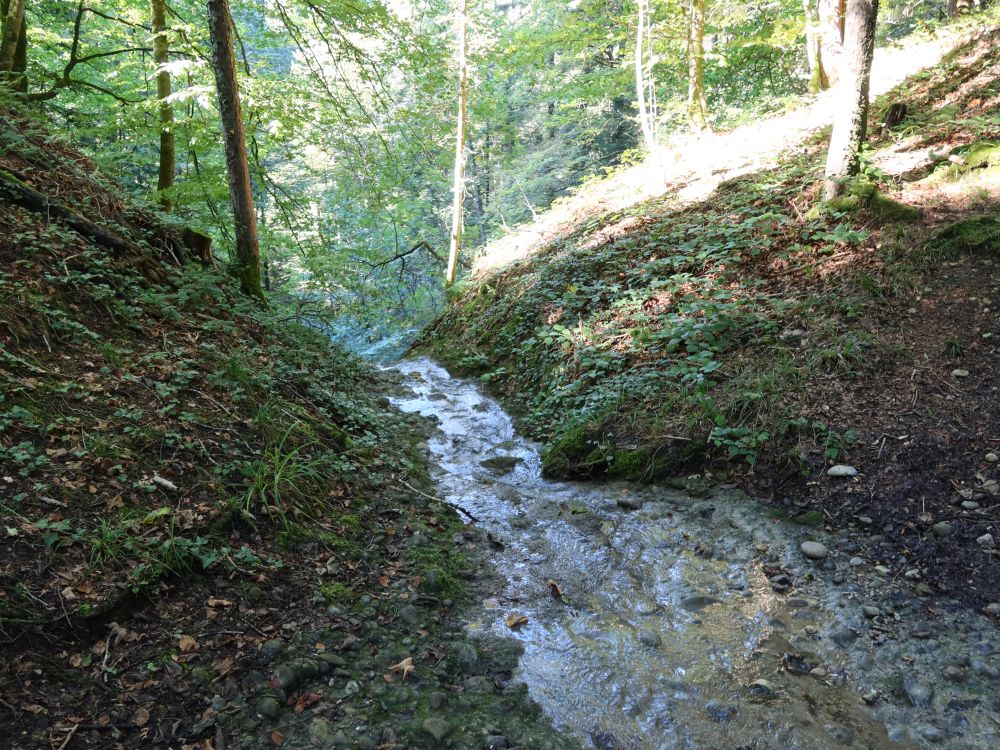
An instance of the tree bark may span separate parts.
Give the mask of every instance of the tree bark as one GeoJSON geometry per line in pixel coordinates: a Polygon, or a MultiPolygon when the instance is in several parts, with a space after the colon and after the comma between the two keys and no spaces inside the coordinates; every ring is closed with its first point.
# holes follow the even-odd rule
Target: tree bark
{"type": "Polygon", "coordinates": [[[695,130],[703,130],[707,128],[707,104],[703,79],[705,10],[705,0],[690,0],[688,10],[688,80],[687,113],[690,126],[695,130]]]}
{"type": "Polygon", "coordinates": [[[842,194],[847,180],[858,173],[860,165],[860,151],[866,135],[869,102],[869,84],[875,37],[875,27],[879,0],[848,0],[845,28],[845,46],[843,76],[836,93],[838,104],[825,171],[824,190],[824,200],[830,200],[842,194]]]}
{"type": "Polygon", "coordinates": [[[845,20],[847,0],[818,0],[818,15],[821,59],[830,85],[836,85],[842,76],[841,70],[843,63],[845,32],[845,20]]]}
{"type": "Polygon", "coordinates": [[[646,35],[649,23],[648,16],[647,0],[638,0],[638,11],[635,56],[635,79],[638,117],[644,142],[648,151],[653,152],[656,148],[656,141],[655,124],[647,107],[645,92],[646,88],[645,69],[643,58],[644,35],[646,35]]]}
{"type": "Polygon", "coordinates": [[[172,199],[163,192],[173,187],[175,167],[174,118],[172,103],[168,100],[171,95],[171,76],[167,68],[169,48],[169,30],[166,23],[166,0],[151,0],[151,28],[153,36],[153,59],[156,66],[156,79],[160,126],[160,145],[157,190],[160,194],[160,203],[166,211],[172,210],[172,199]]]}
{"type": "Polygon", "coordinates": [[[255,209],[253,200],[233,47],[231,18],[228,0],[207,0],[213,66],[215,74],[222,126],[229,185],[234,215],[236,243],[236,269],[243,291],[249,295],[262,298],[260,258],[255,209]]]}
{"type": "Polygon", "coordinates": [[[17,54],[25,22],[24,14],[25,8],[25,0],[8,0],[3,20],[2,36],[0,36],[0,76],[5,80],[12,80],[18,55],[17,54]]]}
{"type": "Polygon", "coordinates": [[[467,0],[459,0],[457,19],[457,53],[459,80],[457,125],[456,134],[456,149],[454,170],[452,223],[448,263],[446,274],[446,286],[454,283],[458,265],[462,230],[465,189],[465,133],[467,110],[467,0]]]}
{"type": "Polygon", "coordinates": [[[818,5],[814,0],[802,0],[805,17],[805,29],[807,58],[810,74],[809,92],[814,94],[829,88],[830,84],[829,76],[826,70],[823,54],[822,36],[820,27],[818,5]]]}

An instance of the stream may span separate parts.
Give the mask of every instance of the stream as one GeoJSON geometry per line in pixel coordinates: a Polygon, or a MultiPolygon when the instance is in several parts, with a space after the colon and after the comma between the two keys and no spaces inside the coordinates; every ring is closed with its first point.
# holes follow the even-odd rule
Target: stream
{"type": "Polygon", "coordinates": [[[908,748],[913,747],[1000,748],[999,634],[987,618],[919,600],[871,565],[852,565],[844,541],[778,520],[766,508],[734,489],[691,481],[683,492],[669,487],[551,481],[541,477],[538,446],[518,435],[509,416],[473,382],[454,378],[430,360],[419,358],[394,365],[411,392],[392,399],[401,410],[437,417],[438,429],[429,443],[438,495],[471,515],[492,541],[492,561],[505,584],[480,606],[468,629],[516,637],[525,648],[517,675],[556,726],[577,736],[584,746],[636,750],[677,748],[732,749],[908,748]],[[828,545],[831,555],[818,564],[804,558],[799,545],[808,538],[828,545]],[[511,629],[508,619],[526,619],[511,629]]]}

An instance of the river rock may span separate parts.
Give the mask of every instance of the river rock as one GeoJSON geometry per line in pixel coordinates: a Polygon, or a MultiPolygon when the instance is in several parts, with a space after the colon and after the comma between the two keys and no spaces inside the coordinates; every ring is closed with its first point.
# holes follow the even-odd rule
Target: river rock
{"type": "Polygon", "coordinates": [[[453,727],[446,721],[437,717],[428,717],[422,724],[422,729],[436,740],[440,742],[453,731],[453,727]]]}
{"type": "Polygon", "coordinates": [[[616,498],[616,504],[622,509],[631,511],[640,510],[643,506],[642,500],[636,496],[627,494],[616,498]]]}
{"type": "Polygon", "coordinates": [[[864,565],[864,561],[862,558],[854,556],[849,561],[849,565],[852,567],[860,567],[864,565]]]}
{"type": "Polygon", "coordinates": [[[829,477],[852,477],[857,476],[858,471],[855,467],[848,465],[838,464],[830,467],[826,472],[829,477]]]}
{"type": "Polygon", "coordinates": [[[764,679],[758,679],[750,684],[747,689],[750,694],[760,699],[769,700],[776,697],[776,691],[770,682],[764,679]]]}
{"type": "Polygon", "coordinates": [[[918,707],[926,707],[930,705],[934,695],[934,689],[921,683],[912,675],[908,673],[903,676],[903,689],[912,705],[918,707]]]}
{"type": "Polygon", "coordinates": [[[484,460],[479,463],[481,467],[500,473],[508,473],[514,469],[521,461],[520,457],[499,455],[484,460]]]}
{"type": "Polygon", "coordinates": [[[680,600],[680,606],[687,611],[697,611],[712,604],[719,603],[720,600],[715,597],[708,595],[703,595],[699,594],[686,597],[680,600]]]}
{"type": "Polygon", "coordinates": [[[801,543],[800,550],[805,557],[812,560],[820,560],[825,559],[828,555],[828,549],[821,543],[813,541],[806,541],[801,543]]]}
{"type": "Polygon", "coordinates": [[[877,607],[867,605],[862,607],[862,611],[865,617],[869,619],[873,619],[881,614],[881,610],[877,607]]]}

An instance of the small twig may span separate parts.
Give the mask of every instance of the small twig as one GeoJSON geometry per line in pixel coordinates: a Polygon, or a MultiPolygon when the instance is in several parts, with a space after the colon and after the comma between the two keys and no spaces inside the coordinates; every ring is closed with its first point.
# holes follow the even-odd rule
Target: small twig
{"type": "Polygon", "coordinates": [[[81,725],[78,724],[74,724],[65,737],[62,742],[58,747],[57,750],[64,750],[72,739],[75,734],[81,725]]]}
{"type": "Polygon", "coordinates": [[[454,508],[474,522],[479,523],[479,519],[461,506],[456,503],[425,493],[411,485],[404,480],[400,479],[400,482],[406,487],[412,491],[428,499],[454,508]]]}

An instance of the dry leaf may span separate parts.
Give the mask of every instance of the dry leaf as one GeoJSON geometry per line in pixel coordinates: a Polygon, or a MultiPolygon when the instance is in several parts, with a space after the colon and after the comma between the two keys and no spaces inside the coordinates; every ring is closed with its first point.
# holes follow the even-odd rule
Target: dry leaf
{"type": "Polygon", "coordinates": [[[270,738],[273,745],[278,746],[282,746],[284,743],[284,735],[278,730],[273,730],[271,733],[270,738]]]}
{"type": "Polygon", "coordinates": [[[393,674],[400,673],[404,682],[408,675],[415,672],[415,667],[413,663],[412,657],[407,657],[398,663],[390,667],[390,673],[393,674]]]}
{"type": "Polygon", "coordinates": [[[138,708],[133,715],[133,725],[140,727],[144,726],[149,722],[150,716],[149,711],[144,708],[138,708]]]}
{"type": "Polygon", "coordinates": [[[233,602],[231,600],[215,598],[209,598],[206,604],[210,607],[227,607],[232,606],[233,602]]]}
{"type": "Polygon", "coordinates": [[[552,595],[553,596],[558,599],[562,599],[563,593],[558,583],[552,579],[547,579],[546,584],[549,588],[552,595]]]}
{"type": "Polygon", "coordinates": [[[508,615],[505,621],[508,627],[513,630],[517,630],[522,626],[528,624],[528,618],[521,614],[513,613],[508,615]]]}
{"type": "Polygon", "coordinates": [[[182,653],[186,653],[198,650],[199,646],[197,640],[192,637],[184,634],[179,640],[178,644],[182,653]]]}
{"type": "Polygon", "coordinates": [[[60,593],[63,598],[68,601],[74,601],[77,597],[73,590],[73,588],[67,585],[60,593]]]}

